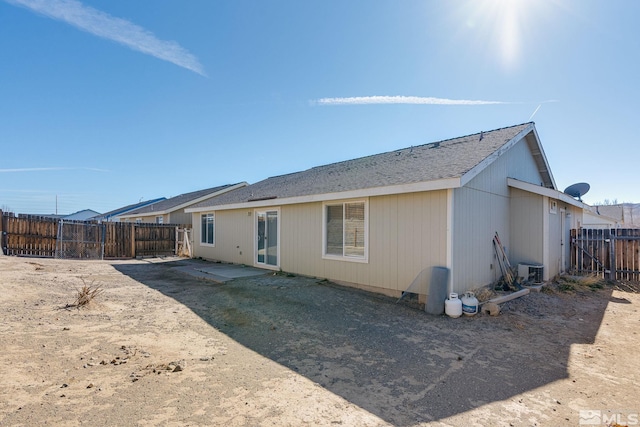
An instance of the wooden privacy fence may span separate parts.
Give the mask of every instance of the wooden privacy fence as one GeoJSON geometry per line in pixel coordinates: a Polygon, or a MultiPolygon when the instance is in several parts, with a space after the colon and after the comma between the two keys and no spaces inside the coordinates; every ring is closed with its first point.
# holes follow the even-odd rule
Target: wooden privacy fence
{"type": "Polygon", "coordinates": [[[83,259],[109,259],[180,254],[178,246],[183,241],[184,229],[174,224],[128,223],[71,221],[35,216],[18,216],[0,211],[0,245],[5,255],[11,255],[83,259]],[[176,239],[180,232],[181,242],[176,239]]]}
{"type": "Polygon", "coordinates": [[[571,271],[580,274],[595,274],[604,278],[614,280],[640,281],[640,229],[573,229],[571,233],[571,271]]]}
{"type": "Polygon", "coordinates": [[[148,224],[140,223],[134,225],[134,235],[136,256],[172,255],[176,253],[177,225],[167,225],[163,227],[164,224],[148,224]]]}
{"type": "Polygon", "coordinates": [[[3,213],[0,210],[0,245],[5,255],[21,255],[43,257],[54,257],[55,255],[58,227],[58,219],[38,217],[16,217],[9,213],[3,213]]]}

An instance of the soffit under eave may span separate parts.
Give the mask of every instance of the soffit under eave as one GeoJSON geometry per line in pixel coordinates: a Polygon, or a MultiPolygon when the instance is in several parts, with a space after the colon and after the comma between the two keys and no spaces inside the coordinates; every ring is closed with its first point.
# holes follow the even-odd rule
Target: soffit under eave
{"type": "Polygon", "coordinates": [[[542,178],[544,187],[557,190],[556,184],[543,148],[535,126],[533,126],[530,132],[525,137],[525,139],[542,178]]]}

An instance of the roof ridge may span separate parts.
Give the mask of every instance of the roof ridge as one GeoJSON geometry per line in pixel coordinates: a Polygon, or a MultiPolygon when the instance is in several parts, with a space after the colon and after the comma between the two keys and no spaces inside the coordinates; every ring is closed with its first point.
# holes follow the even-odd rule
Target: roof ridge
{"type": "Polygon", "coordinates": [[[507,126],[487,131],[482,131],[462,136],[455,137],[437,141],[434,141],[422,144],[405,147],[383,152],[345,160],[330,163],[322,165],[314,166],[308,169],[281,175],[276,175],[268,178],[284,177],[282,176],[291,175],[316,169],[356,161],[387,154],[396,153],[409,149],[413,149],[435,144],[440,144],[452,141],[471,137],[477,135],[491,133],[517,127],[521,126],[535,124],[532,120],[531,122],[526,122],[515,125],[507,126]]]}

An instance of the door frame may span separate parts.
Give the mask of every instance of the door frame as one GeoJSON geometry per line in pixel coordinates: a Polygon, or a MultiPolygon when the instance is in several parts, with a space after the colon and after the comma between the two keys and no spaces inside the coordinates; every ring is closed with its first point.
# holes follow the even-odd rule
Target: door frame
{"type": "Polygon", "coordinates": [[[571,214],[569,210],[564,208],[560,208],[561,222],[561,259],[559,273],[567,273],[570,268],[570,246],[571,214]]]}
{"type": "MultiPolygon", "coordinates": [[[[253,221],[254,223],[254,266],[265,269],[280,270],[281,243],[281,211],[280,207],[266,207],[264,208],[258,208],[254,209],[253,221]],[[275,211],[276,215],[276,257],[276,265],[267,264],[266,259],[266,252],[265,255],[265,262],[258,262],[258,219],[260,214],[265,214],[265,219],[267,214],[275,211]]],[[[268,237],[268,228],[267,231],[267,239],[268,237]]]]}

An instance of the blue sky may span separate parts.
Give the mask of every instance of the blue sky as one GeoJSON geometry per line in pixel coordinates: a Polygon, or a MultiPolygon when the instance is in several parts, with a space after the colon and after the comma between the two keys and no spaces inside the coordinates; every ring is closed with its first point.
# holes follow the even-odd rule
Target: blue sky
{"type": "Polygon", "coordinates": [[[315,166],[517,124],[534,120],[559,189],[586,180],[592,187],[584,202],[640,202],[636,164],[640,156],[634,124],[639,115],[640,2],[615,0],[388,0],[173,1],[159,0],[0,0],[0,206],[21,213],[54,213],[68,213],[87,208],[103,212],[145,199],[171,196],[228,183],[254,181],[315,166]]]}

